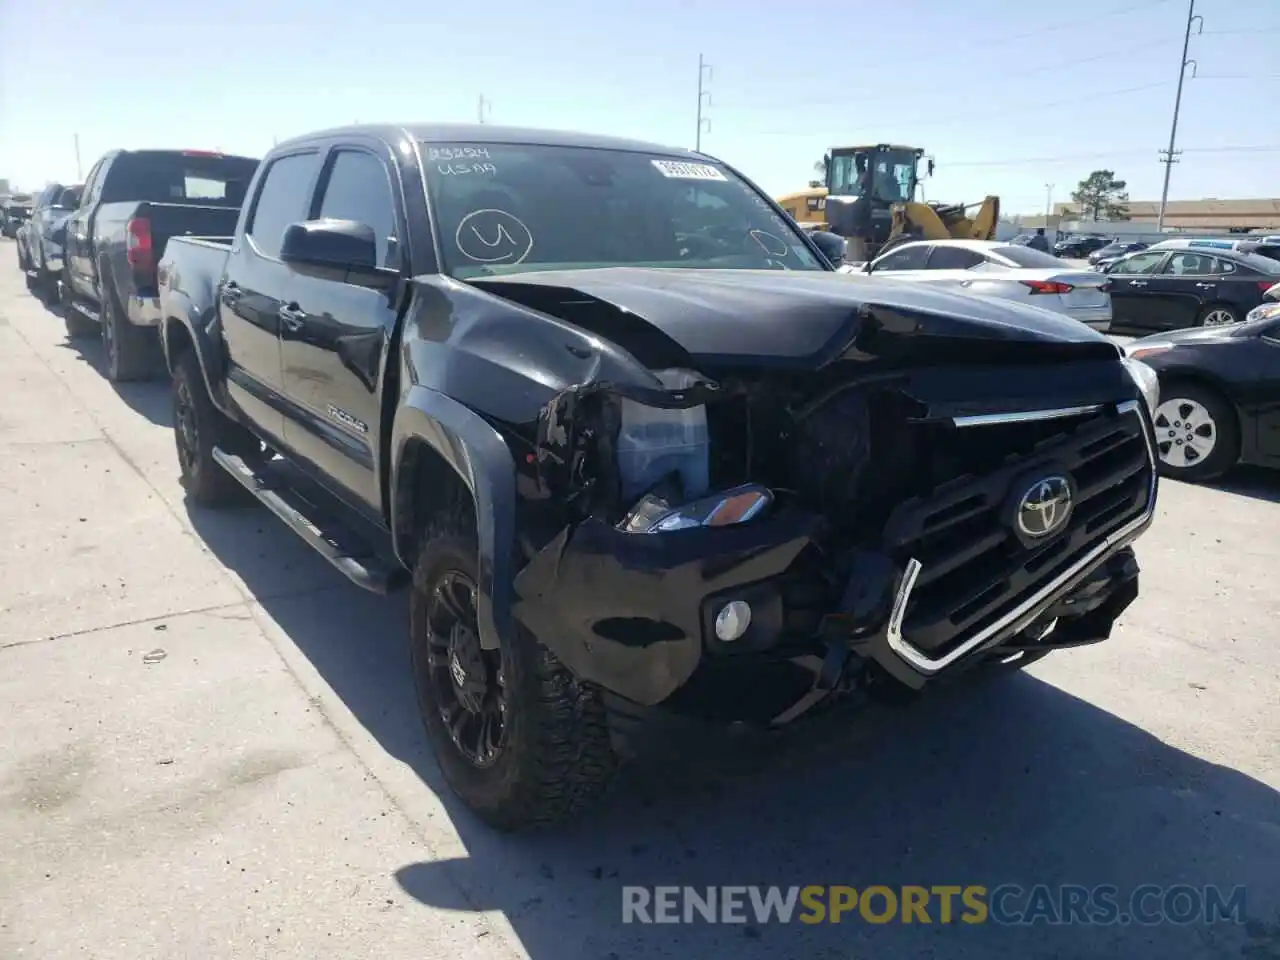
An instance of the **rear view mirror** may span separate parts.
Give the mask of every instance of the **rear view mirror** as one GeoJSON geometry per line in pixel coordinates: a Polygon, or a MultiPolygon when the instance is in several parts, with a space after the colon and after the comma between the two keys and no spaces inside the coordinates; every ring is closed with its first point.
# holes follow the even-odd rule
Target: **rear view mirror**
{"type": "Polygon", "coordinates": [[[372,273],[378,272],[376,236],[370,226],[355,221],[335,219],[320,219],[290,224],[285,230],[280,255],[281,261],[297,266],[372,273]]]}
{"type": "Polygon", "coordinates": [[[841,236],[825,231],[815,230],[810,235],[815,244],[834,268],[842,265],[844,261],[845,243],[841,236]]]}

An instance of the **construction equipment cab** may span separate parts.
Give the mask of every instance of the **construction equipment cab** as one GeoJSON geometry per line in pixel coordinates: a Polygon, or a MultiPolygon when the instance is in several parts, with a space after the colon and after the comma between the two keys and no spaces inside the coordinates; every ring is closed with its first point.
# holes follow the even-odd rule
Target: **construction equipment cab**
{"type": "Polygon", "coordinates": [[[921,148],[887,144],[833,148],[829,153],[826,207],[828,230],[849,240],[848,261],[868,261],[898,243],[913,240],[970,239],[993,240],[999,213],[999,197],[987,196],[971,218],[965,204],[927,204],[916,200],[922,161],[926,161],[924,176],[933,175],[935,162],[921,148]]]}

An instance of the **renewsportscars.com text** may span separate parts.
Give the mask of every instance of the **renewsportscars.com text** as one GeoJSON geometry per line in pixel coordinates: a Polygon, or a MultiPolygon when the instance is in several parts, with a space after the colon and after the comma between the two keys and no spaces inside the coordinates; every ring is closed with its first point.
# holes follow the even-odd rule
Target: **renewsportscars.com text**
{"type": "Polygon", "coordinates": [[[1241,887],[1141,885],[1125,892],[1116,886],[1042,885],[1004,885],[869,886],[862,888],[841,885],[684,887],[676,886],[623,886],[623,923],[803,923],[936,924],[1067,925],[1245,923],[1245,889],[1241,887]]]}

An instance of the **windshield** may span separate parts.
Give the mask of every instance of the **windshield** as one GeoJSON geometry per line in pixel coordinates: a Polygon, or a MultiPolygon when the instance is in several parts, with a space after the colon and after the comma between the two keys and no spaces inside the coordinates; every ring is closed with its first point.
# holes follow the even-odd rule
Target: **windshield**
{"type": "Polygon", "coordinates": [[[751,187],[720,166],[636,152],[542,145],[481,143],[459,144],[423,143],[425,176],[441,244],[442,269],[451,276],[462,278],[523,271],[618,266],[739,269],[825,270],[794,227],[751,187]]]}
{"type": "Polygon", "coordinates": [[[830,163],[830,193],[842,196],[861,197],[870,189],[875,198],[886,203],[909,201],[913,195],[916,161],[914,153],[908,151],[888,150],[857,150],[849,152],[833,154],[830,163]]]}
{"type": "Polygon", "coordinates": [[[1019,267],[1036,268],[1060,268],[1070,266],[1063,260],[1030,247],[1020,246],[1001,246],[990,249],[990,253],[1016,263],[1019,267]]]}

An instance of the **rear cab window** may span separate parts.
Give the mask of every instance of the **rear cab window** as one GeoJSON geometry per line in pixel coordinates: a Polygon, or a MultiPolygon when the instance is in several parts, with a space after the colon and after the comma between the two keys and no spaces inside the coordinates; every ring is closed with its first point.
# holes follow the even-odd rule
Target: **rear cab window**
{"type": "Polygon", "coordinates": [[[173,151],[138,151],[119,154],[110,164],[100,191],[102,203],[129,201],[164,203],[182,203],[237,208],[242,205],[248,185],[258,165],[255,159],[217,154],[173,151]]]}
{"type": "Polygon", "coordinates": [[[435,220],[443,272],[460,279],[525,271],[618,266],[709,269],[827,270],[808,246],[797,227],[745,182],[721,165],[689,158],[610,148],[532,144],[423,142],[421,146],[424,177],[435,220]]]}

